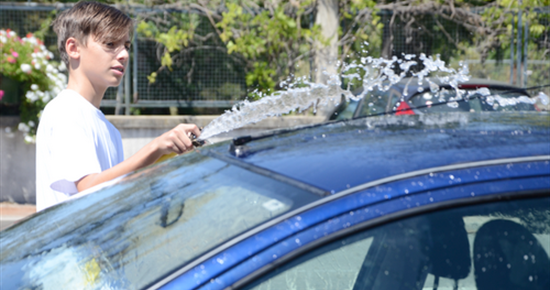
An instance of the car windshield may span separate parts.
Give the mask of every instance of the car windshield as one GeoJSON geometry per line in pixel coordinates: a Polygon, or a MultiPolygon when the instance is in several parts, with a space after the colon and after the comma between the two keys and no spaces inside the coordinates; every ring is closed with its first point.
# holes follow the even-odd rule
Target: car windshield
{"type": "Polygon", "coordinates": [[[197,153],[192,153],[135,173],[113,186],[42,212],[26,222],[14,226],[0,233],[1,260],[2,274],[10,279],[0,279],[1,289],[58,289],[58,285],[64,285],[64,289],[81,289],[87,284],[89,289],[135,289],[145,287],[172,272],[200,255],[247,230],[282,214],[319,198],[319,196],[284,183],[197,153]]]}

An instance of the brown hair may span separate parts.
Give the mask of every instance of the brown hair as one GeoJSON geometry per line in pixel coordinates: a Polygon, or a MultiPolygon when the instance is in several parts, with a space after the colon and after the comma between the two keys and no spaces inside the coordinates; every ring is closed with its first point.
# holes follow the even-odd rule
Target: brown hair
{"type": "Polygon", "coordinates": [[[126,36],[132,36],[133,30],[133,20],[121,11],[111,6],[95,2],[82,2],[77,3],[71,8],[63,12],[56,18],[52,24],[54,30],[58,37],[58,47],[61,58],[65,64],[69,67],[69,61],[66,49],[66,42],[72,36],[85,46],[87,39],[90,34],[96,41],[105,42],[117,41],[126,36]]]}

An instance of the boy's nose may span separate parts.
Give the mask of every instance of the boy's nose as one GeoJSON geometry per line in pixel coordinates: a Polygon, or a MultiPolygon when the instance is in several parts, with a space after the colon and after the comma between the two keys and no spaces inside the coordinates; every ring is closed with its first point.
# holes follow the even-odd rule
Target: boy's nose
{"type": "Polygon", "coordinates": [[[125,61],[129,58],[129,54],[128,50],[123,47],[119,53],[117,55],[117,59],[120,61],[125,61]]]}

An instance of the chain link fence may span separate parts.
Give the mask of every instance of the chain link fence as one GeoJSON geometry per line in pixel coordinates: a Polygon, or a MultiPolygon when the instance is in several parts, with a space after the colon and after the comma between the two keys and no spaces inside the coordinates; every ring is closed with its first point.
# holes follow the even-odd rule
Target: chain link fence
{"type": "MultiPolygon", "coordinates": [[[[126,113],[130,112],[129,107],[148,108],[146,107],[161,108],[172,107],[227,108],[246,97],[245,68],[223,50],[215,46],[193,50],[179,55],[174,62],[171,69],[165,69],[157,71],[161,65],[160,59],[164,48],[159,46],[156,42],[140,37],[134,37],[128,69],[123,82],[118,88],[108,88],[101,107],[115,107],[118,112],[121,107],[126,107],[126,113]],[[147,77],[153,72],[157,72],[156,82],[150,83],[147,77]]],[[[50,27],[42,27],[44,20],[55,17],[55,12],[69,7],[61,5],[53,5],[0,2],[0,28],[14,31],[21,36],[38,31],[42,29],[44,33],[44,45],[55,54],[55,60],[59,60],[56,42],[57,38],[50,27]]],[[[213,29],[208,25],[200,25],[196,30],[213,29]]],[[[209,31],[197,31],[200,35],[205,35],[209,31]]]]}
{"type": "MultiPolygon", "coordinates": [[[[117,88],[110,88],[106,93],[102,106],[116,108],[114,112],[121,112],[123,107],[128,115],[131,107],[144,108],[186,107],[191,108],[203,107],[226,108],[245,98],[247,91],[244,66],[221,49],[213,45],[181,54],[176,58],[171,70],[165,69],[157,72],[156,82],[150,83],[147,77],[161,67],[160,58],[164,48],[153,41],[138,37],[133,42],[129,69],[121,86],[117,88]]],[[[544,59],[532,59],[521,57],[522,53],[532,49],[517,46],[518,29],[516,26],[515,36],[509,38],[515,48],[514,55],[503,55],[501,61],[473,59],[462,59],[470,65],[471,76],[502,81],[525,87],[544,85],[550,81],[550,61],[547,53],[544,59]],[[522,66],[525,61],[528,66],[522,66]]],[[[20,3],[0,2],[0,28],[13,30],[20,35],[43,30],[45,46],[57,56],[56,37],[51,28],[42,27],[44,20],[55,17],[55,12],[68,8],[68,6],[30,3],[20,3]]],[[[393,55],[424,52],[429,55],[437,50],[437,41],[450,41],[449,37],[455,39],[457,43],[471,36],[471,32],[457,26],[445,40],[441,38],[428,38],[424,35],[406,34],[403,23],[397,23],[392,27],[391,50],[393,55]]],[[[546,26],[550,25],[550,9],[546,7],[539,11],[541,22],[546,26]]],[[[199,34],[204,35],[213,28],[207,24],[198,26],[199,34]]],[[[138,13],[164,13],[161,11],[145,10],[141,7],[138,13]]],[[[382,16],[383,21],[388,22],[391,13],[382,16]]],[[[550,87],[540,89],[550,96],[550,87]]],[[[521,26],[524,33],[527,22],[522,22],[521,26]]],[[[384,30],[390,29],[386,22],[384,30]]]]}

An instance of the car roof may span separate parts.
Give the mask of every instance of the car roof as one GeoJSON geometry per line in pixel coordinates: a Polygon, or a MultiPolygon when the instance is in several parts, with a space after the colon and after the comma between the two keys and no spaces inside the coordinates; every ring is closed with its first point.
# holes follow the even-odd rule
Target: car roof
{"type": "Polygon", "coordinates": [[[203,149],[230,158],[288,177],[321,189],[330,193],[334,193],[375,180],[409,172],[446,165],[498,159],[550,154],[548,139],[550,135],[550,115],[543,113],[512,112],[510,113],[484,112],[482,113],[452,113],[424,115],[371,117],[345,121],[333,122],[325,125],[292,131],[267,137],[245,137],[229,142],[207,147],[203,149]]]}

